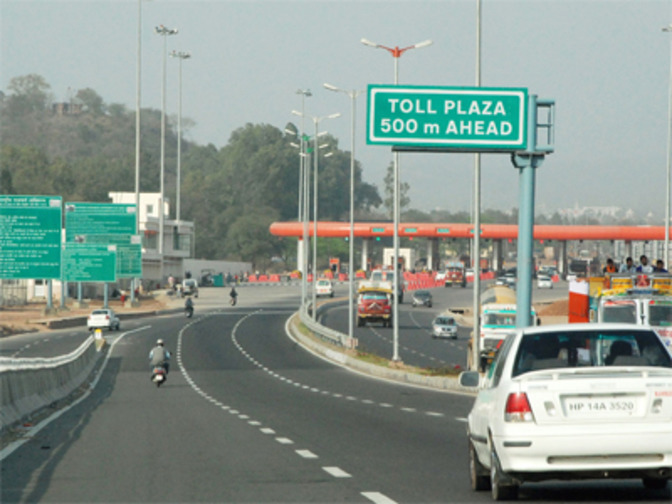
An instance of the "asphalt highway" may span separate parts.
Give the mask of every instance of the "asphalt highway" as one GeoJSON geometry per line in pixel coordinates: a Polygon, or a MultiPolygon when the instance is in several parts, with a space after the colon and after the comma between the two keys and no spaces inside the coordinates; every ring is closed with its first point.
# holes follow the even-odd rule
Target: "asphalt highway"
{"type": "MultiPolygon", "coordinates": [[[[38,431],[27,426],[20,444],[10,452],[0,452],[2,481],[0,499],[2,503],[25,502],[373,502],[377,503],[490,502],[490,494],[470,491],[464,421],[473,401],[472,397],[403,386],[365,377],[319,359],[296,344],[286,333],[286,319],[296,310],[298,288],[241,289],[240,304],[232,309],[202,293],[193,320],[178,314],[139,320],[137,326],[106,334],[111,344],[109,356],[91,393],[38,431]],[[159,336],[175,354],[167,382],[159,389],[149,381],[147,353],[159,336]]],[[[552,483],[522,486],[520,499],[529,502],[640,502],[648,498],[637,483],[552,483]]]]}

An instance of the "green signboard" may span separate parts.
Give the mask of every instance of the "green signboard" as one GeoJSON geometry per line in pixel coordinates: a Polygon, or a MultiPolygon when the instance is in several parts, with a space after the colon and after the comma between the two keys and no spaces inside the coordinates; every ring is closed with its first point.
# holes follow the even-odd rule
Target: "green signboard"
{"type": "Polygon", "coordinates": [[[82,243],[66,243],[64,248],[63,273],[63,280],[67,282],[116,282],[116,268],[117,254],[115,245],[82,243]]]}
{"type": "Polygon", "coordinates": [[[62,198],[58,196],[30,196],[4,195],[0,198],[0,279],[60,279],[61,257],[62,198]]]}
{"type": "Polygon", "coordinates": [[[440,87],[368,85],[367,125],[367,143],[393,145],[397,147],[475,152],[515,151],[526,150],[527,90],[522,88],[440,87]]]}
{"type": "Polygon", "coordinates": [[[90,203],[79,203],[65,202],[66,243],[112,245],[116,246],[116,278],[136,278],[142,276],[142,249],[140,237],[136,233],[136,204],[90,203]]]}
{"type": "Polygon", "coordinates": [[[104,235],[87,235],[83,236],[84,243],[91,244],[111,244],[116,246],[117,256],[117,263],[116,274],[117,278],[134,278],[142,276],[142,263],[141,258],[142,252],[141,239],[139,235],[122,235],[106,234],[104,235]]]}
{"type": "Polygon", "coordinates": [[[133,235],[137,234],[136,223],[136,208],[134,204],[90,203],[81,203],[65,202],[65,211],[66,242],[73,242],[82,241],[82,237],[87,235],[116,234],[133,235]]]}

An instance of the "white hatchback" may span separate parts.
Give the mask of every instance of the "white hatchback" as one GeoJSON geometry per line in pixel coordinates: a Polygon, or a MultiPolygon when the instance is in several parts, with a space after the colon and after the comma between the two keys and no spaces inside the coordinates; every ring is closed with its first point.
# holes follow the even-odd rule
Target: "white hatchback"
{"type": "Polygon", "coordinates": [[[520,330],[506,339],[486,376],[482,377],[475,371],[461,373],[460,382],[463,386],[478,386],[478,395],[468,418],[468,430],[471,486],[475,490],[491,489],[494,500],[517,498],[519,486],[525,482],[551,479],[640,478],[647,489],[665,490],[672,475],[672,356],[667,352],[659,335],[648,326],[591,323],[529,328],[520,330]]]}
{"type": "Polygon", "coordinates": [[[553,287],[553,282],[550,276],[540,274],[540,275],[537,276],[537,288],[542,289],[546,288],[548,289],[552,289],[553,287]]]}
{"type": "Polygon", "coordinates": [[[316,296],[321,297],[319,296],[323,296],[334,297],[334,290],[333,285],[331,281],[327,279],[318,279],[315,286],[316,292],[316,296]]]}

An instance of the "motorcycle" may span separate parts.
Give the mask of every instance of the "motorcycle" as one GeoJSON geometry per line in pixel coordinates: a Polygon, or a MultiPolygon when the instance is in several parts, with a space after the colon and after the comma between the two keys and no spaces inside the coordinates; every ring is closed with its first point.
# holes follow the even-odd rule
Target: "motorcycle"
{"type": "Polygon", "coordinates": [[[231,296],[230,299],[230,304],[231,306],[235,306],[237,301],[237,297],[235,296],[231,296]]]}
{"type": "Polygon", "coordinates": [[[155,366],[153,369],[151,378],[152,382],[156,384],[157,388],[167,379],[167,375],[166,370],[163,366],[155,366]]]}
{"type": "Polygon", "coordinates": [[[193,316],[194,308],[191,306],[185,308],[185,314],[186,318],[190,318],[193,316]]]}

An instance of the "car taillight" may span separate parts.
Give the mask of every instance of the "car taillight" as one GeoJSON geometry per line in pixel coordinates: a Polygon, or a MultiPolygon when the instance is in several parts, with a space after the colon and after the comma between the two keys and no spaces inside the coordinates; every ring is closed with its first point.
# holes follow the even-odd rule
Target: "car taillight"
{"type": "Polygon", "coordinates": [[[534,417],[526,393],[510,393],[507,399],[505,411],[505,421],[510,422],[530,422],[534,421],[534,417]]]}

